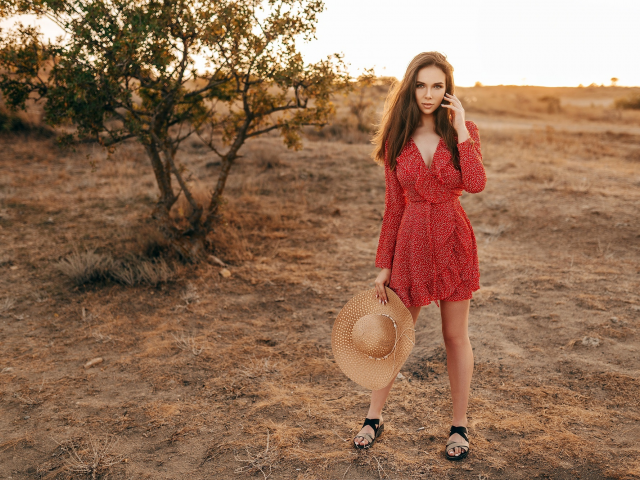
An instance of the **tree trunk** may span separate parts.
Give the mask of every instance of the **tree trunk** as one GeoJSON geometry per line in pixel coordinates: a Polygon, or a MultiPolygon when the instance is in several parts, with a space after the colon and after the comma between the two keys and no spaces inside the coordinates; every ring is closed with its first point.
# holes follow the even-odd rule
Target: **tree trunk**
{"type": "Polygon", "coordinates": [[[189,219],[191,226],[187,234],[176,227],[170,216],[171,208],[178,198],[173,192],[171,181],[171,175],[170,166],[162,162],[159,151],[155,144],[144,145],[151,161],[151,162],[160,192],[159,198],[150,216],[156,221],[156,225],[175,253],[185,262],[196,263],[205,258],[206,250],[206,231],[202,226],[201,222],[193,222],[193,218],[189,219]]]}
{"type": "Polygon", "coordinates": [[[170,209],[177,199],[173,192],[171,182],[170,171],[166,169],[160,157],[158,148],[153,144],[147,144],[145,148],[150,159],[152,166],[160,192],[160,196],[152,214],[152,217],[164,223],[168,220],[170,209]]]}

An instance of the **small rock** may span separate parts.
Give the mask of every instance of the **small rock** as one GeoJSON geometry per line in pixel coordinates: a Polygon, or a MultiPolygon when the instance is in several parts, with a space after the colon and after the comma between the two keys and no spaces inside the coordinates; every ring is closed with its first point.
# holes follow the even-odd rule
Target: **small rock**
{"type": "Polygon", "coordinates": [[[276,297],[275,302],[284,302],[285,300],[285,298],[281,298],[283,297],[279,298],[277,298],[276,297]]]}
{"type": "Polygon", "coordinates": [[[46,221],[46,223],[54,223],[53,217],[49,217],[46,221]]]}
{"type": "Polygon", "coordinates": [[[15,370],[11,367],[6,367],[4,368],[3,368],[1,373],[10,373],[14,371],[15,370]]]}
{"type": "Polygon", "coordinates": [[[10,270],[14,270],[18,269],[18,266],[14,266],[16,265],[12,266],[11,265],[10,270]]]}
{"type": "Polygon", "coordinates": [[[30,418],[31,417],[27,415],[22,418],[25,420],[26,420],[30,418]]]}
{"type": "Polygon", "coordinates": [[[220,270],[220,275],[224,277],[225,278],[227,278],[231,276],[231,272],[228,269],[224,268],[220,270]]]}
{"type": "Polygon", "coordinates": [[[398,373],[396,378],[400,380],[404,379],[405,378],[403,374],[399,372],[400,373],[398,373]]]}
{"type": "Polygon", "coordinates": [[[417,429],[417,431],[421,431],[425,429],[425,427],[421,427],[417,429]]]}
{"type": "Polygon", "coordinates": [[[99,364],[103,362],[103,358],[101,357],[97,357],[85,363],[84,368],[87,369],[99,364]]]}
{"type": "Polygon", "coordinates": [[[618,323],[618,321],[619,321],[617,317],[611,317],[610,320],[612,323],[618,323]]]}
{"type": "Polygon", "coordinates": [[[581,344],[587,346],[592,347],[598,347],[601,341],[597,338],[585,336],[582,340],[581,344]]]}
{"type": "Polygon", "coordinates": [[[224,267],[228,266],[219,258],[213,255],[209,255],[209,260],[223,267],[224,267]]]}

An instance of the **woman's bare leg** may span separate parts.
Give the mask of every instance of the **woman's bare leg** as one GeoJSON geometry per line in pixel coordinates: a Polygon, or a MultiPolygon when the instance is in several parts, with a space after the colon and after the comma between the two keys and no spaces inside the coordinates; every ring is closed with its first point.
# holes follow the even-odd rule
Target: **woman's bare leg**
{"type": "MultiPolygon", "coordinates": [[[[367,418],[374,419],[380,419],[382,424],[382,410],[391,389],[395,381],[395,377],[387,386],[379,390],[373,390],[371,396],[371,402],[369,410],[367,414],[367,418]]],[[[362,445],[368,445],[368,440],[360,436],[364,433],[369,433],[372,437],[374,434],[373,428],[365,425],[354,440],[355,443],[362,445]]],[[[413,317],[414,328],[416,323],[421,307],[408,307],[413,317]]]]}
{"type": "MultiPolygon", "coordinates": [[[[445,301],[441,300],[440,305],[442,321],[442,329],[447,355],[447,367],[450,383],[453,407],[453,416],[452,425],[467,427],[467,411],[470,386],[474,364],[473,352],[468,335],[468,320],[470,300],[456,301],[445,301]]],[[[458,455],[464,451],[459,446],[447,453],[451,455],[458,455]]],[[[465,442],[459,434],[454,434],[451,439],[456,441],[465,442]]]]}

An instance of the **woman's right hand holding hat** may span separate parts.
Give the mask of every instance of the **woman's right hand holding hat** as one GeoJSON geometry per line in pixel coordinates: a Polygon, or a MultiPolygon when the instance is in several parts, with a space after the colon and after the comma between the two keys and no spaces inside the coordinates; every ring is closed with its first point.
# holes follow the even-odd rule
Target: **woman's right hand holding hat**
{"type": "Polygon", "coordinates": [[[391,269],[385,269],[382,269],[375,281],[376,297],[380,303],[385,304],[389,301],[388,300],[385,287],[389,284],[390,279],[391,275],[391,269]]]}

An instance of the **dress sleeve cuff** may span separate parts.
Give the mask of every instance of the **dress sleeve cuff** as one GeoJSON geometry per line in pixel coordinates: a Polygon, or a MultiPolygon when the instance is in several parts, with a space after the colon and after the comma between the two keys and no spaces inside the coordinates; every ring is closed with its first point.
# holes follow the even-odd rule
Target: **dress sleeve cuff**
{"type": "Polygon", "coordinates": [[[475,140],[471,137],[473,136],[469,135],[469,138],[466,140],[457,144],[458,146],[458,148],[473,147],[475,144],[475,140]]]}

